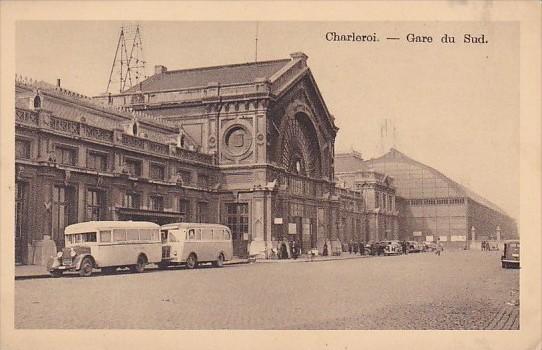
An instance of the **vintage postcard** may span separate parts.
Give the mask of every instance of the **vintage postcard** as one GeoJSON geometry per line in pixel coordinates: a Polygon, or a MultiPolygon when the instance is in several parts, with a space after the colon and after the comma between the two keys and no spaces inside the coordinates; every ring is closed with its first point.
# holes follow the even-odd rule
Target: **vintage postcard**
{"type": "Polygon", "coordinates": [[[391,2],[146,2],[7,2],[2,4],[2,282],[1,347],[6,349],[77,348],[86,349],[180,347],[209,348],[391,348],[540,349],[540,4],[536,2],[421,2],[408,5],[391,2]]]}

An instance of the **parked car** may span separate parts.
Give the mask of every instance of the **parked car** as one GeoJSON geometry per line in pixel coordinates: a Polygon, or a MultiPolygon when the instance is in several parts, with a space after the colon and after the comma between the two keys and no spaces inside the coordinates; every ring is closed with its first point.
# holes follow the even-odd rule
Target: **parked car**
{"type": "Polygon", "coordinates": [[[386,241],[380,242],[383,244],[384,248],[384,255],[388,256],[389,255],[398,255],[402,254],[402,247],[399,241],[386,241]]]}
{"type": "Polygon", "coordinates": [[[520,245],[519,241],[508,241],[504,243],[503,255],[501,256],[501,260],[502,268],[520,268],[520,245]]]}
{"type": "Polygon", "coordinates": [[[432,252],[436,250],[437,246],[435,242],[425,241],[427,242],[423,242],[424,247],[423,251],[428,252],[432,252]]]}
{"type": "Polygon", "coordinates": [[[409,253],[411,253],[420,252],[424,250],[424,246],[423,243],[415,241],[407,241],[407,248],[409,253]]]}

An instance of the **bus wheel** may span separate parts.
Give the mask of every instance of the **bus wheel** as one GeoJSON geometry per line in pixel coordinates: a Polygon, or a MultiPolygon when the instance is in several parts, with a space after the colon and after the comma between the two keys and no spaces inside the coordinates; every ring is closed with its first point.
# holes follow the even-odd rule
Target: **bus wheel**
{"type": "Polygon", "coordinates": [[[193,269],[197,267],[197,263],[198,264],[196,255],[193,253],[191,253],[187,259],[186,263],[186,267],[189,269],[193,269]]]}
{"type": "Polygon", "coordinates": [[[80,276],[84,277],[88,277],[91,276],[92,272],[93,266],[92,260],[89,258],[84,258],[81,264],[79,272],[80,276]]]}
{"type": "Polygon", "coordinates": [[[213,266],[216,267],[223,267],[224,265],[224,255],[221,253],[220,253],[216,261],[213,262],[213,266]]]}
{"type": "Polygon", "coordinates": [[[146,263],[146,259],[144,255],[140,255],[137,260],[137,261],[136,265],[133,266],[132,271],[134,272],[141,273],[144,271],[146,263]]]}

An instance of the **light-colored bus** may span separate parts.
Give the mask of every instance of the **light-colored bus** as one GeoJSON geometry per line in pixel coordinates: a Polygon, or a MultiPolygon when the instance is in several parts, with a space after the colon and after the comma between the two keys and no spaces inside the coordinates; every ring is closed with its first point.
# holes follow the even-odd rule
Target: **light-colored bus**
{"type": "Polygon", "coordinates": [[[185,264],[187,268],[192,269],[197,267],[199,263],[211,263],[216,267],[222,267],[224,262],[232,259],[233,251],[231,230],[227,226],[216,224],[188,223],[173,223],[161,226],[161,237],[163,245],[162,252],[162,262],[159,267],[164,268],[170,265],[185,264]]]}
{"type": "Polygon", "coordinates": [[[51,258],[47,266],[50,273],[56,277],[61,276],[64,271],[78,271],[81,276],[87,277],[91,275],[94,268],[99,268],[105,273],[111,273],[120,267],[128,267],[135,272],[142,272],[147,263],[161,263],[162,245],[160,238],[160,226],[150,222],[124,221],[92,221],[70,225],[65,228],[65,237],[66,247],[54,257],[51,258]]]}

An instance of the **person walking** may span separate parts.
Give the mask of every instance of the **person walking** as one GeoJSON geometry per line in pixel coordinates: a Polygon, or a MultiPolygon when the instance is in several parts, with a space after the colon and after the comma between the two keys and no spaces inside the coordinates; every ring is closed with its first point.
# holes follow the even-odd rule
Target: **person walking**
{"type": "Polygon", "coordinates": [[[328,242],[324,243],[323,250],[323,254],[321,255],[325,256],[328,256],[328,248],[327,243],[328,242]]]}
{"type": "Polygon", "coordinates": [[[441,255],[442,248],[443,248],[440,242],[441,241],[437,241],[436,247],[435,254],[439,256],[441,255]]]}

